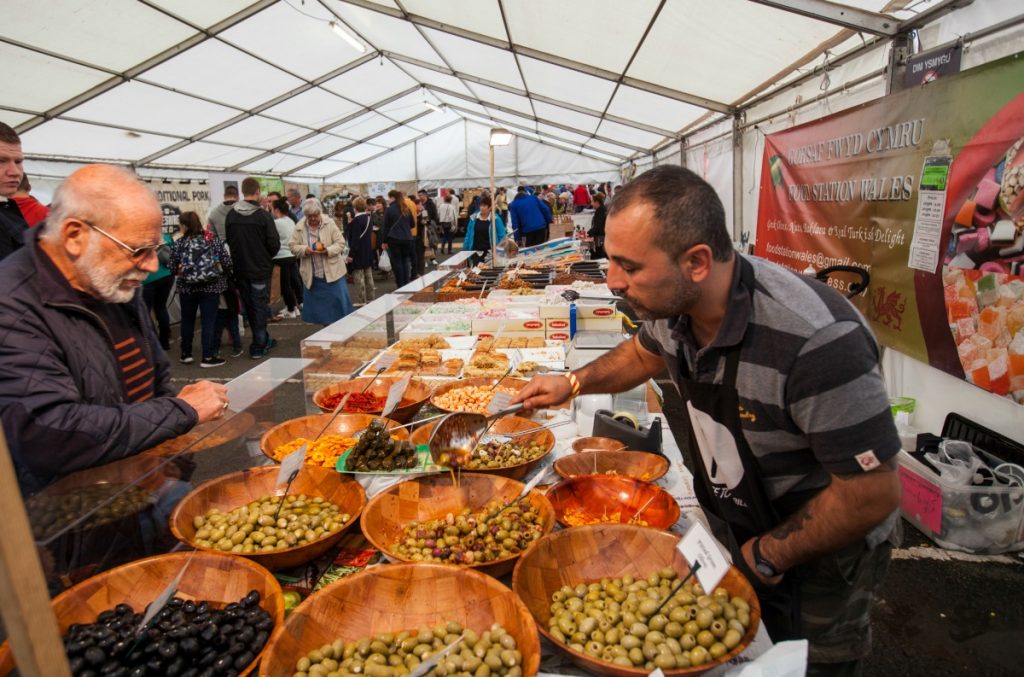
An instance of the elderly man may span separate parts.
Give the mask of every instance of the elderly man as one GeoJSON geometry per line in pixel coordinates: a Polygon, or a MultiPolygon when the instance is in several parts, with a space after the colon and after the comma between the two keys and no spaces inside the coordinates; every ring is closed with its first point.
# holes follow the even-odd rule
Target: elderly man
{"type": "Polygon", "coordinates": [[[303,218],[302,203],[302,198],[300,193],[297,189],[291,188],[293,189],[287,189],[286,193],[289,210],[289,215],[294,222],[297,222],[303,218]]]}
{"type": "Polygon", "coordinates": [[[69,473],[133,455],[186,432],[197,424],[222,417],[228,403],[225,387],[205,381],[189,385],[175,395],[170,382],[169,365],[138,293],[143,280],[158,267],[157,249],[162,246],[160,207],[151,191],[129,172],[112,166],[90,165],[75,172],[57,189],[47,223],[27,234],[25,247],[0,263],[0,327],[0,415],[24,491],[32,492],[69,473]]]}
{"type": "Polygon", "coordinates": [[[810,643],[810,674],[856,675],[859,661],[870,649],[869,611],[897,536],[900,488],[894,456],[901,449],[878,368],[878,346],[861,316],[847,300],[826,285],[770,263],[734,253],[722,206],[713,189],[692,171],[667,164],[645,173],[616,194],[607,216],[605,246],[610,262],[607,283],[647,321],[637,336],[569,376],[538,376],[516,397],[530,409],[558,404],[577,394],[621,392],[643,383],[666,368],[687,404],[691,431],[689,449],[695,492],[714,531],[758,591],[766,628],[773,639],[806,638],[810,643]]]}
{"type": "Polygon", "coordinates": [[[22,246],[24,233],[28,225],[25,219],[13,198],[18,189],[23,177],[23,157],[20,140],[15,130],[4,123],[0,123],[0,261],[22,246]]]}

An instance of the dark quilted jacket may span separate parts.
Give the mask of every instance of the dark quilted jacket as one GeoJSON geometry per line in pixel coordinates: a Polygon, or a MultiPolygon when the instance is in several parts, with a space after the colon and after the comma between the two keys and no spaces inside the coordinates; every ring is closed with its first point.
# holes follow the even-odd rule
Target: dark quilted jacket
{"type": "Polygon", "coordinates": [[[156,369],[156,397],[141,403],[127,404],[109,334],[97,317],[81,305],[76,293],[38,245],[38,228],[26,237],[26,246],[0,263],[0,394],[0,416],[24,492],[31,493],[66,474],[133,455],[186,432],[197,423],[197,413],[185,402],[173,396],[168,363],[138,293],[132,303],[145,339],[143,347],[156,369]]]}

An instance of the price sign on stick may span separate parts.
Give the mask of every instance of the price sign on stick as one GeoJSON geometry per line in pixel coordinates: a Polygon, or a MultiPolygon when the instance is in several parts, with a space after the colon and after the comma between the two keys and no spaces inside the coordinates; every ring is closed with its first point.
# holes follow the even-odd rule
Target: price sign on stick
{"type": "Polygon", "coordinates": [[[510,401],[513,396],[511,393],[500,391],[494,394],[486,409],[488,414],[493,414],[504,409],[508,408],[510,401]]]}
{"type": "Polygon", "coordinates": [[[276,486],[279,487],[290,484],[302,467],[307,449],[307,445],[303,445],[298,449],[291,453],[283,459],[280,465],[276,481],[276,486]]]}
{"type": "Polygon", "coordinates": [[[407,375],[393,384],[389,389],[385,405],[382,412],[382,417],[387,418],[397,407],[400,403],[403,395],[409,384],[411,375],[407,375]]]}
{"type": "Polygon", "coordinates": [[[531,491],[535,488],[548,473],[550,469],[549,467],[542,467],[534,473],[534,475],[529,479],[520,495],[521,497],[525,497],[531,491]]]}
{"type": "Polygon", "coordinates": [[[423,677],[435,667],[463,641],[465,637],[465,631],[456,640],[428,658],[418,665],[409,673],[409,677],[423,677]]]}
{"type": "Polygon", "coordinates": [[[147,608],[146,612],[139,626],[139,630],[145,628],[149,623],[164,607],[177,591],[180,582],[192,558],[189,558],[185,564],[175,577],[147,608]]]}
{"type": "Polygon", "coordinates": [[[392,352],[385,352],[380,356],[375,364],[376,364],[377,369],[383,369],[385,370],[393,365],[397,358],[396,354],[392,352]]]}
{"type": "Polygon", "coordinates": [[[686,532],[677,547],[692,568],[699,565],[696,575],[705,592],[709,594],[715,589],[730,567],[730,563],[723,554],[717,542],[702,524],[698,520],[686,532]]]}

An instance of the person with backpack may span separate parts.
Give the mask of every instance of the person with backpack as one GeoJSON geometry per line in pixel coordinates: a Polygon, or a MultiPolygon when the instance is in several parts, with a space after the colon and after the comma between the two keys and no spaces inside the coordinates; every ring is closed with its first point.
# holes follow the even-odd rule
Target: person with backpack
{"type": "Polygon", "coordinates": [[[200,312],[202,354],[201,367],[208,368],[223,365],[226,361],[216,353],[216,326],[217,312],[220,296],[228,287],[227,279],[232,273],[232,262],[223,242],[214,232],[205,230],[197,214],[191,211],[180,214],[179,220],[182,235],[174,244],[171,251],[170,269],[177,278],[181,310],[181,363],[193,364],[192,352],[196,312],[200,312]]]}

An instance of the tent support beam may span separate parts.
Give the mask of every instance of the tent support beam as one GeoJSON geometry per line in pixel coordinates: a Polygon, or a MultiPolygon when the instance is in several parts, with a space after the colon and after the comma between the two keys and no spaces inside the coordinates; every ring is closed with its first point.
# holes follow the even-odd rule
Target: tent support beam
{"type": "MultiPolygon", "coordinates": [[[[593,76],[612,81],[618,81],[621,74],[569,59],[530,48],[520,46],[482,34],[449,25],[418,15],[387,7],[368,0],[346,0],[346,3],[366,10],[409,21],[414,24],[490,46],[510,51],[517,54],[593,76]]],[[[694,105],[724,113],[732,113],[732,108],[725,103],[699,96],[682,92],[634,78],[624,77],[622,83],[632,87],[694,105]]]]}
{"type": "Polygon", "coordinates": [[[760,4],[857,31],[882,36],[892,36],[897,33],[899,20],[887,14],[873,12],[831,2],[827,0],[749,0],[757,4],[760,4]]]}
{"type": "Polygon", "coordinates": [[[732,142],[733,188],[732,192],[733,210],[733,242],[742,241],[743,221],[743,192],[742,188],[743,166],[743,137],[741,123],[741,113],[733,116],[732,127],[732,142]]]}

